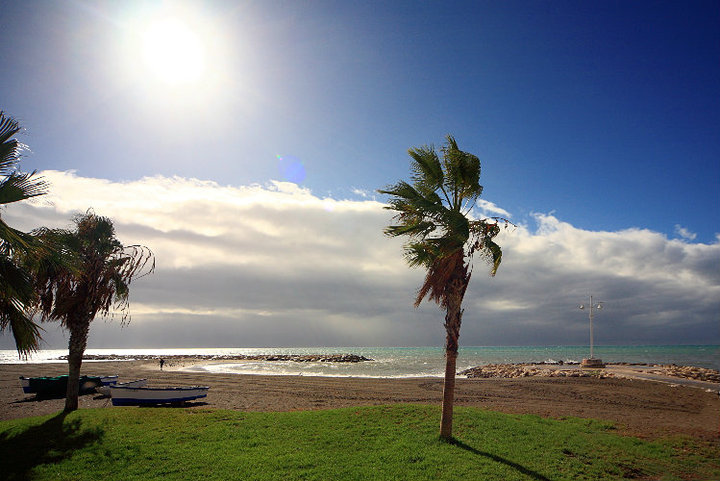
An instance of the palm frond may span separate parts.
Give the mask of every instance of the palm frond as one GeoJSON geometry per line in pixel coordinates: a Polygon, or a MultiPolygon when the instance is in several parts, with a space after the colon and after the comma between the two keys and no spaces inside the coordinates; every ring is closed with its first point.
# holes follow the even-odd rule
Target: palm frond
{"type": "Polygon", "coordinates": [[[415,187],[425,195],[440,190],[444,195],[446,202],[450,201],[443,189],[444,179],[444,174],[440,160],[433,146],[424,146],[422,147],[409,149],[408,152],[413,160],[411,163],[411,178],[415,187]]]}
{"type": "Polygon", "coordinates": [[[486,242],[486,250],[490,253],[491,265],[492,265],[491,272],[491,276],[495,276],[502,260],[502,251],[499,245],[492,240],[488,239],[486,242]]]}
{"type": "Polygon", "coordinates": [[[0,295],[0,331],[10,330],[14,338],[17,350],[20,355],[26,355],[38,350],[40,346],[41,334],[42,328],[34,322],[32,318],[25,310],[22,305],[15,300],[8,299],[0,295]]]}
{"type": "Polygon", "coordinates": [[[6,115],[4,111],[0,111],[0,143],[8,142],[11,138],[21,130],[21,128],[16,120],[11,117],[6,115]]]}
{"type": "Polygon", "coordinates": [[[6,115],[4,111],[0,111],[0,144],[3,144],[17,142],[15,139],[11,139],[22,129],[16,120],[11,117],[6,115]]]}
{"type": "Polygon", "coordinates": [[[446,172],[445,179],[445,188],[452,193],[453,209],[458,210],[463,209],[463,205],[468,201],[472,202],[481,195],[483,188],[479,183],[481,169],[479,159],[474,155],[460,150],[453,136],[449,135],[446,137],[447,143],[442,147],[443,159],[443,165],[446,172]]]}
{"type": "Polygon", "coordinates": [[[131,245],[122,248],[123,256],[126,261],[124,268],[121,272],[122,277],[129,283],[131,280],[141,278],[154,272],[156,266],[155,261],[155,257],[152,251],[148,247],[141,245],[131,245]]]}
{"type": "Polygon", "coordinates": [[[402,224],[388,226],[384,231],[387,236],[396,237],[403,235],[407,235],[411,237],[425,237],[434,231],[438,227],[434,222],[419,220],[412,222],[406,222],[402,224]]]}
{"type": "Polygon", "coordinates": [[[32,277],[28,271],[8,257],[4,256],[0,256],[0,296],[9,299],[15,299],[22,304],[29,304],[34,294],[32,282],[32,277]]]}
{"type": "Polygon", "coordinates": [[[393,196],[390,200],[387,209],[401,211],[413,210],[423,212],[434,212],[442,208],[442,201],[435,191],[425,193],[404,181],[401,181],[396,184],[387,187],[378,191],[379,193],[386,194],[393,196]]]}
{"type": "Polygon", "coordinates": [[[42,177],[37,177],[35,171],[28,173],[12,173],[0,182],[0,204],[8,204],[28,199],[34,197],[46,194],[48,190],[48,185],[42,177]]]}
{"type": "Polygon", "coordinates": [[[30,234],[20,231],[9,226],[0,218],[0,255],[12,256],[17,252],[22,252],[28,255],[36,254],[38,250],[43,247],[37,238],[30,234]]]}
{"type": "Polygon", "coordinates": [[[398,212],[394,218],[398,223],[385,229],[385,234],[389,236],[409,235],[413,237],[424,237],[436,230],[442,223],[442,218],[447,215],[447,211],[440,198],[434,191],[424,194],[413,186],[405,182],[400,182],[383,190],[379,190],[380,193],[388,194],[392,196],[385,208],[398,212]]]}
{"type": "Polygon", "coordinates": [[[0,111],[0,175],[5,176],[14,173],[18,162],[21,156],[23,150],[27,150],[27,146],[21,143],[17,140],[12,138],[21,130],[19,123],[14,119],[8,116],[2,111],[0,111]]]}
{"type": "Polygon", "coordinates": [[[474,240],[469,249],[469,255],[471,256],[477,252],[488,261],[491,266],[491,277],[496,274],[502,259],[502,251],[499,245],[494,242],[494,238],[500,233],[500,225],[501,221],[505,226],[512,225],[507,219],[499,218],[490,218],[471,222],[471,229],[473,234],[474,240]]]}
{"type": "Polygon", "coordinates": [[[468,267],[464,261],[464,254],[462,250],[458,250],[453,253],[436,258],[430,265],[427,270],[424,283],[420,288],[416,297],[414,304],[417,308],[426,296],[430,301],[434,301],[442,307],[446,308],[448,304],[450,290],[454,287],[453,281],[455,277],[461,285],[466,286],[468,279],[468,267]]]}
{"type": "Polygon", "coordinates": [[[431,266],[434,261],[438,258],[438,253],[436,248],[431,242],[415,242],[413,243],[407,243],[404,247],[404,256],[406,260],[411,267],[418,267],[422,266],[427,268],[431,266]]]}

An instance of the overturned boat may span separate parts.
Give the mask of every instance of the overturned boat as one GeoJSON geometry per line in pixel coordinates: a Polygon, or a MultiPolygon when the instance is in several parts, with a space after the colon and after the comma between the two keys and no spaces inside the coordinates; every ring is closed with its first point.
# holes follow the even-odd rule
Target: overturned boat
{"type": "Polygon", "coordinates": [[[197,399],[206,397],[209,387],[205,386],[171,387],[136,387],[118,384],[109,387],[113,406],[147,405],[180,404],[197,399]]]}
{"type": "MultiPolygon", "coordinates": [[[[60,375],[62,376],[44,377],[28,377],[20,376],[20,382],[24,393],[29,394],[34,393],[38,397],[64,397],[67,392],[68,375],[60,375]]],[[[113,384],[117,382],[118,376],[114,375],[112,376],[80,376],[79,383],[79,394],[85,394],[95,392],[96,388],[100,386],[113,384]]]]}

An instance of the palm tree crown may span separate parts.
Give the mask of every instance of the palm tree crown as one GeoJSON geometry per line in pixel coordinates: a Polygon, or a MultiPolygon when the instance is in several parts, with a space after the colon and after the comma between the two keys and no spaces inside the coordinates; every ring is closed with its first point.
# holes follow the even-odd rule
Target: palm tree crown
{"type": "Polygon", "coordinates": [[[416,299],[416,307],[426,297],[446,308],[449,292],[447,288],[450,278],[464,266],[465,284],[471,275],[464,259],[477,253],[488,259],[492,266],[490,275],[495,275],[502,259],[502,250],[492,239],[500,232],[498,222],[505,219],[494,218],[475,220],[469,218],[484,188],[479,183],[481,170],[479,158],[474,155],[460,150],[454,138],[448,134],[446,144],[441,148],[442,159],[431,145],[410,149],[412,176],[412,184],[401,181],[378,192],[391,195],[387,209],[397,211],[396,224],[388,226],[385,230],[386,235],[394,237],[408,236],[409,240],[405,245],[405,258],[412,267],[423,266],[429,271],[416,299]]]}
{"type": "MultiPolygon", "coordinates": [[[[28,313],[28,307],[34,294],[31,273],[22,265],[21,258],[35,255],[41,248],[40,244],[30,235],[15,229],[6,224],[0,215],[0,331],[10,330],[14,337],[19,354],[27,354],[39,348],[40,328],[28,313]]],[[[26,146],[13,137],[22,130],[17,121],[7,116],[0,110],[0,207],[47,193],[47,185],[42,178],[36,176],[36,172],[24,173],[18,171],[19,162],[26,146]]]]}
{"type": "Polygon", "coordinates": [[[70,327],[75,322],[89,322],[99,314],[104,315],[120,312],[124,322],[128,316],[129,285],[132,279],[148,274],[154,270],[154,257],[147,247],[138,245],[124,246],[116,237],[112,220],[89,212],[75,216],[76,231],[40,229],[35,233],[50,244],[64,250],[70,261],[54,269],[44,269],[37,280],[40,297],[40,309],[45,319],[59,319],[65,327],[70,327]]]}

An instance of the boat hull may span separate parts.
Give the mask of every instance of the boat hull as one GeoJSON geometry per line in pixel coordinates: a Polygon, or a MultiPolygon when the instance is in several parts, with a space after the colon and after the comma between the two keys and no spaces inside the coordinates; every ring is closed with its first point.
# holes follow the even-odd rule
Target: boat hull
{"type": "Polygon", "coordinates": [[[206,397],[209,387],[198,386],[186,387],[166,387],[162,388],[115,386],[110,386],[112,402],[113,406],[149,405],[172,404],[177,404],[197,399],[206,397]]]}
{"type": "MultiPolygon", "coordinates": [[[[30,394],[34,393],[39,397],[53,398],[58,397],[65,397],[67,390],[68,375],[51,377],[36,377],[28,378],[21,376],[20,381],[24,393],[30,394]]],[[[81,376],[79,382],[79,394],[85,394],[94,392],[97,387],[102,385],[102,376],[81,376]]]]}
{"type": "Polygon", "coordinates": [[[21,386],[23,390],[23,392],[27,394],[32,393],[33,393],[32,389],[30,386],[30,378],[28,378],[21,376],[20,379],[21,386]]]}
{"type": "Polygon", "coordinates": [[[100,376],[100,380],[102,385],[104,386],[108,386],[114,384],[118,382],[118,375],[109,375],[107,376],[100,376]]]}
{"type": "Polygon", "coordinates": [[[95,389],[97,392],[108,397],[111,396],[111,386],[136,387],[145,387],[147,383],[147,379],[139,379],[139,380],[124,382],[126,383],[113,383],[115,384],[101,386],[95,389]]]}

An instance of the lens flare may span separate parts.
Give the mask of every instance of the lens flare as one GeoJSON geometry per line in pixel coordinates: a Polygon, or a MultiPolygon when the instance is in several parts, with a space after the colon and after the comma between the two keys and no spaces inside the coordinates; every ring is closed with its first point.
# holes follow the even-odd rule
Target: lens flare
{"type": "Polygon", "coordinates": [[[283,180],[299,184],[305,180],[306,172],[301,160],[294,156],[286,156],[276,155],[278,162],[278,167],[283,180]]]}

